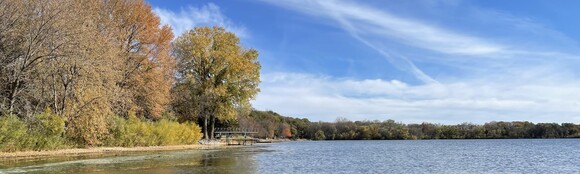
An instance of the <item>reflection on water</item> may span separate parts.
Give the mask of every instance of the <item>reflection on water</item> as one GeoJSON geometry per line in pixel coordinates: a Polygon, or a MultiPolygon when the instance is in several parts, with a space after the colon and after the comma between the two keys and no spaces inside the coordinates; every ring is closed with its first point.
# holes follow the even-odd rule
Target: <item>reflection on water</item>
{"type": "Polygon", "coordinates": [[[13,160],[8,160],[0,161],[0,173],[20,173],[24,172],[31,173],[115,173],[123,174],[128,173],[157,173],[162,174],[185,173],[255,173],[257,168],[254,155],[262,149],[253,147],[255,148],[244,148],[217,150],[195,150],[168,152],[146,153],[122,154],[122,156],[104,156],[64,157],[45,159],[13,160]]]}

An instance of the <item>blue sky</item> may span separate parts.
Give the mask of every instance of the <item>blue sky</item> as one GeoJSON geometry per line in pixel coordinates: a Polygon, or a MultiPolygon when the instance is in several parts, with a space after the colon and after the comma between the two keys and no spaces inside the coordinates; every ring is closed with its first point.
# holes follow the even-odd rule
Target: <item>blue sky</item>
{"type": "Polygon", "coordinates": [[[314,121],[332,121],[339,117],[345,117],[352,120],[381,120],[392,119],[408,123],[432,122],[450,124],[466,122],[481,123],[492,121],[505,121],[524,120],[536,122],[580,122],[580,48],[578,44],[580,29],[576,18],[580,12],[574,8],[580,6],[580,2],[552,3],[545,1],[464,1],[458,0],[402,1],[393,0],[379,1],[303,1],[287,0],[189,1],[185,0],[167,1],[155,0],[150,2],[164,24],[171,25],[176,35],[195,26],[222,26],[238,35],[245,46],[257,49],[260,53],[259,59],[262,65],[261,92],[252,104],[256,109],[273,111],[289,116],[309,118],[314,121]]]}

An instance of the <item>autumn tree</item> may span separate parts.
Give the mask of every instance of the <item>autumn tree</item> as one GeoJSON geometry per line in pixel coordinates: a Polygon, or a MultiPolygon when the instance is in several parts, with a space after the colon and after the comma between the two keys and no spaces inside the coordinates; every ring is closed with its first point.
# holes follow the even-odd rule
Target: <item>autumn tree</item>
{"type": "Polygon", "coordinates": [[[285,138],[290,138],[292,135],[291,130],[289,125],[285,123],[284,123],[280,125],[280,137],[285,138]]]}
{"type": "Polygon", "coordinates": [[[78,44],[81,51],[76,60],[69,60],[64,62],[76,68],[74,76],[69,77],[78,77],[73,84],[71,100],[66,103],[71,109],[65,113],[69,118],[69,134],[85,144],[92,145],[98,145],[107,133],[107,118],[113,115],[126,115],[130,112],[136,112],[140,116],[155,120],[160,119],[169,102],[169,92],[173,79],[174,62],[169,53],[170,42],[173,37],[171,30],[168,26],[161,26],[158,18],[152,11],[151,6],[140,0],[112,0],[104,1],[75,2],[75,7],[81,11],[76,14],[84,14],[88,17],[83,20],[81,24],[73,25],[82,30],[82,40],[78,44]]]}
{"type": "Polygon", "coordinates": [[[96,12],[91,8],[98,7],[99,1],[81,2],[74,1],[25,0],[21,1],[0,1],[0,23],[2,23],[0,37],[0,68],[0,112],[30,118],[31,115],[48,108],[60,116],[68,117],[69,131],[80,130],[93,130],[97,131],[84,133],[91,136],[98,135],[106,130],[106,121],[103,117],[110,114],[99,112],[93,112],[97,108],[109,108],[106,97],[110,95],[107,84],[111,79],[111,64],[115,64],[109,53],[112,47],[103,36],[98,33],[96,12]],[[79,118],[88,118],[81,122],[87,124],[80,124],[79,118]]]}
{"type": "Polygon", "coordinates": [[[179,110],[191,110],[186,112],[182,113],[182,117],[187,120],[194,120],[199,117],[203,119],[204,138],[213,138],[213,134],[214,126],[217,121],[225,121],[235,119],[236,113],[236,108],[243,107],[249,107],[249,101],[254,98],[258,91],[260,65],[257,60],[258,54],[256,50],[243,48],[240,44],[240,40],[232,33],[220,27],[196,27],[195,29],[185,32],[182,36],[178,37],[174,43],[175,55],[177,59],[177,86],[184,95],[189,95],[190,102],[183,103],[187,109],[176,109],[179,110]]]}
{"type": "Polygon", "coordinates": [[[121,78],[116,81],[118,88],[116,93],[115,108],[116,113],[120,115],[126,115],[128,110],[133,110],[139,115],[151,119],[160,119],[163,111],[165,111],[170,99],[170,91],[173,83],[175,62],[170,53],[170,46],[173,36],[170,26],[165,25],[161,26],[159,17],[154,14],[150,5],[141,0],[110,0],[108,1],[103,1],[102,9],[100,10],[103,28],[103,34],[110,36],[117,47],[117,56],[121,63],[115,66],[116,70],[120,73],[121,78]]]}
{"type": "Polygon", "coordinates": [[[40,67],[52,60],[56,60],[69,55],[67,51],[67,47],[72,45],[71,40],[74,33],[65,22],[66,13],[70,12],[67,8],[68,3],[61,4],[58,2],[45,0],[33,1],[26,1],[0,1],[0,113],[11,114],[16,114],[20,116],[29,116],[36,111],[39,104],[42,105],[42,102],[33,101],[34,96],[32,93],[38,91],[39,84],[34,83],[39,73],[40,67]]]}

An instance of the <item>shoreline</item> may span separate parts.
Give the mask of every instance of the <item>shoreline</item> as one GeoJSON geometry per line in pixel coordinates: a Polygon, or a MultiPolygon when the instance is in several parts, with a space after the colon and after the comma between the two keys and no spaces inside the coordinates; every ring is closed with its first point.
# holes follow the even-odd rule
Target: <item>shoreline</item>
{"type": "Polygon", "coordinates": [[[228,146],[224,143],[219,143],[217,144],[204,144],[182,145],[156,146],[134,147],[98,147],[82,148],[64,149],[44,151],[30,151],[8,152],[0,152],[0,160],[23,158],[55,157],[64,156],[71,156],[92,155],[111,154],[111,155],[123,153],[138,152],[147,152],[164,151],[187,150],[207,150],[218,149],[235,148],[241,146],[228,146]]]}

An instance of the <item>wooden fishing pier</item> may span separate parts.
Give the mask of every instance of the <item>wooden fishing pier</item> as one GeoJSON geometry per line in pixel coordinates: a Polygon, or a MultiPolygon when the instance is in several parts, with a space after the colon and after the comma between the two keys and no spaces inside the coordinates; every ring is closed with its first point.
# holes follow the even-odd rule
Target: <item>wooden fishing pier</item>
{"type": "Polygon", "coordinates": [[[257,138],[253,138],[251,135],[259,133],[255,129],[241,128],[216,128],[214,132],[215,136],[221,139],[225,139],[226,144],[229,145],[251,145],[256,144],[258,140],[257,138]]]}

